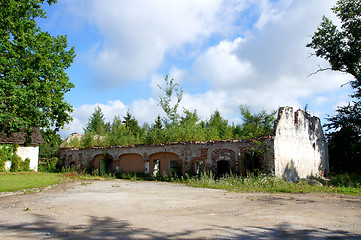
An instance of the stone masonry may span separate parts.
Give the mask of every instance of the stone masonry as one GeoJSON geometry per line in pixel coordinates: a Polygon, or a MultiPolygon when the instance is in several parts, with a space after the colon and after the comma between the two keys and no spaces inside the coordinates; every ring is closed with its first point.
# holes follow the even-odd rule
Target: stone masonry
{"type": "Polygon", "coordinates": [[[278,117],[275,123],[274,134],[257,139],[198,142],[185,142],[150,145],[121,146],[105,148],[98,147],[89,149],[68,149],[64,148],[60,150],[59,156],[64,166],[68,167],[73,165],[78,168],[89,169],[98,169],[102,172],[107,171],[114,171],[137,172],[143,172],[151,174],[171,174],[175,169],[181,174],[197,172],[198,167],[211,170],[220,175],[230,171],[243,175],[247,173],[256,171],[275,175],[291,181],[312,176],[321,176],[328,171],[328,153],[326,141],[323,133],[319,118],[311,116],[300,110],[294,111],[292,107],[281,107],[278,112],[278,117]]]}

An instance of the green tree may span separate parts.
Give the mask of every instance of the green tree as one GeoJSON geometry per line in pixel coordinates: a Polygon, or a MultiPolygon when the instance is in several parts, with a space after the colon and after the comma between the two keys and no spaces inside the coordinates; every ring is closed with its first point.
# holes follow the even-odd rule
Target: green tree
{"type": "Polygon", "coordinates": [[[232,130],[230,126],[228,124],[228,120],[224,119],[221,115],[219,111],[220,110],[216,110],[211,116],[210,120],[208,121],[207,126],[209,131],[208,140],[222,140],[231,139],[233,134],[232,135],[232,130]]]}
{"type": "Polygon", "coordinates": [[[107,146],[114,146],[131,145],[140,143],[139,141],[139,137],[133,134],[129,128],[124,124],[123,123],[120,117],[116,116],[112,122],[110,130],[107,132],[105,141],[107,146]]]}
{"type": "Polygon", "coordinates": [[[139,137],[141,135],[142,131],[139,125],[137,120],[130,114],[129,110],[128,109],[126,116],[125,115],[123,123],[128,130],[136,137],[139,137]]]}
{"type": "Polygon", "coordinates": [[[160,115],[158,115],[153,125],[152,124],[152,128],[160,129],[164,128],[163,127],[162,121],[160,115]]]}
{"type": "Polygon", "coordinates": [[[248,106],[241,105],[240,108],[243,123],[242,123],[239,135],[243,137],[244,138],[256,138],[266,136],[272,134],[273,130],[276,111],[274,111],[269,114],[264,110],[259,113],[255,114],[252,114],[248,106]]]}
{"type": "Polygon", "coordinates": [[[361,173],[361,159],[360,161],[361,153],[361,146],[360,135],[355,132],[352,127],[343,127],[339,130],[334,132],[328,135],[328,143],[329,157],[330,171],[340,173],[348,172],[352,172],[361,173]]]}
{"type": "Polygon", "coordinates": [[[58,133],[57,134],[54,130],[48,129],[46,130],[42,130],[40,131],[42,136],[44,140],[44,144],[40,144],[39,149],[39,157],[42,158],[49,158],[56,157],[60,145],[63,141],[58,133]]]}
{"type": "MultiPolygon", "coordinates": [[[[66,36],[61,35],[56,37],[52,36],[47,32],[43,32],[36,22],[36,18],[45,18],[45,12],[41,7],[45,0],[0,0],[0,130],[9,134],[23,129],[30,133],[32,132],[32,127],[48,128],[52,127],[57,130],[71,121],[72,106],[64,100],[64,94],[75,86],[70,82],[65,70],[69,68],[75,56],[74,48],[68,49],[67,40],[66,36]]],[[[46,2],[50,5],[57,2],[55,0],[47,0],[46,2]]]]}
{"type": "Polygon", "coordinates": [[[358,0],[339,0],[336,5],[332,10],[340,20],[341,24],[340,29],[330,20],[324,16],[320,25],[312,38],[312,42],[305,46],[315,49],[315,56],[326,59],[330,64],[330,68],[320,68],[316,73],[320,71],[329,70],[338,71],[350,74],[354,77],[349,82],[355,92],[351,95],[352,101],[346,106],[339,106],[335,115],[329,118],[326,126],[329,131],[328,136],[328,143],[330,150],[330,168],[335,170],[352,172],[358,170],[355,166],[360,166],[361,160],[361,156],[360,151],[355,151],[355,146],[361,146],[361,104],[360,100],[361,96],[361,2],[358,0]]]}
{"type": "Polygon", "coordinates": [[[91,132],[98,135],[104,135],[106,132],[106,126],[107,126],[105,122],[104,115],[100,106],[97,106],[91,116],[89,117],[88,122],[86,128],[84,128],[84,133],[86,134],[91,132]]]}
{"type": "Polygon", "coordinates": [[[155,121],[151,126],[146,135],[144,141],[144,143],[149,144],[157,144],[164,143],[166,142],[165,137],[165,130],[162,123],[161,117],[158,115],[155,121]]]}
{"type": "Polygon", "coordinates": [[[191,111],[184,109],[183,113],[185,114],[181,117],[181,119],[179,124],[176,129],[170,131],[177,134],[177,141],[189,142],[190,141],[203,141],[206,139],[205,134],[205,130],[200,122],[200,119],[198,115],[196,110],[192,111],[191,111]]]}
{"type": "Polygon", "coordinates": [[[177,123],[179,120],[180,116],[178,113],[178,108],[183,96],[183,90],[179,85],[178,83],[174,83],[174,79],[169,80],[168,75],[166,75],[165,80],[166,85],[163,89],[159,84],[158,87],[165,92],[165,96],[160,96],[158,101],[158,105],[163,109],[167,116],[167,119],[163,119],[166,124],[170,124],[177,123]],[[176,97],[174,97],[174,92],[176,95],[176,97]]]}
{"type": "Polygon", "coordinates": [[[329,19],[325,16],[323,18],[321,24],[318,29],[314,34],[311,42],[305,46],[315,49],[315,56],[326,59],[330,64],[330,68],[320,68],[318,71],[330,70],[343,72],[351,74],[355,78],[349,82],[356,92],[354,95],[360,97],[361,91],[361,2],[358,0],[339,0],[336,5],[332,10],[341,21],[341,27],[339,28],[329,19]]]}

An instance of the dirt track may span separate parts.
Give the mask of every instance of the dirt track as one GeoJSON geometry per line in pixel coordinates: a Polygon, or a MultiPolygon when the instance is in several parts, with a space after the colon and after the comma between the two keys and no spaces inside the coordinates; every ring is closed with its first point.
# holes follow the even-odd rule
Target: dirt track
{"type": "Polygon", "coordinates": [[[330,194],[278,194],[256,193],[231,193],[219,190],[193,188],[184,186],[180,184],[151,182],[135,182],[119,180],[107,181],[79,182],[64,184],[47,191],[37,193],[14,195],[0,195],[0,239],[55,239],[187,239],[303,239],[361,239],[361,196],[349,196],[330,194]]]}

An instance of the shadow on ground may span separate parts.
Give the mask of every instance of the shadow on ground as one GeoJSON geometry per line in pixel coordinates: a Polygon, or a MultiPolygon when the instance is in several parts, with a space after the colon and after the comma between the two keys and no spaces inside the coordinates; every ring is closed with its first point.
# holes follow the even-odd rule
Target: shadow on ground
{"type": "Polygon", "coordinates": [[[286,223],[269,228],[253,226],[249,226],[244,229],[239,229],[226,226],[208,226],[210,228],[171,233],[158,230],[153,230],[145,228],[137,228],[133,227],[126,221],[119,221],[109,217],[103,218],[91,216],[88,224],[76,225],[68,225],[64,226],[56,222],[56,219],[37,214],[32,215],[37,219],[31,223],[23,223],[14,225],[10,225],[5,223],[0,223],[0,236],[4,237],[40,239],[48,238],[57,239],[210,239],[208,238],[217,239],[288,239],[347,239],[345,240],[361,239],[361,235],[349,233],[345,231],[336,231],[311,227],[303,228],[299,226],[292,226],[286,223]],[[197,238],[196,236],[202,236],[197,238]]]}

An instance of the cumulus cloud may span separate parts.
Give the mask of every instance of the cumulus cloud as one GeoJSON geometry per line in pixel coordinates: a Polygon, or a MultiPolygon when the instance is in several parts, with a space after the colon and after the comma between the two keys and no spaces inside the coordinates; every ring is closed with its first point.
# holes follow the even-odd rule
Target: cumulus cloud
{"type": "Polygon", "coordinates": [[[105,40],[89,55],[91,64],[104,76],[102,80],[104,83],[116,85],[125,80],[142,80],[157,70],[164,60],[164,55],[169,52],[173,52],[182,48],[186,44],[197,44],[218,30],[218,24],[215,14],[220,9],[221,0],[213,1],[167,1],[151,0],[143,1],[139,0],[127,1],[110,0],[105,4],[101,1],[93,1],[91,5],[89,19],[95,23],[105,40]]]}
{"type": "Polygon", "coordinates": [[[315,94],[328,91],[338,87],[344,78],[340,74],[330,73],[325,73],[310,77],[306,76],[317,69],[318,64],[327,64],[326,62],[315,58],[309,58],[309,53],[313,51],[304,47],[311,39],[311,35],[316,29],[326,8],[331,5],[329,1],[302,1],[298,0],[290,1],[285,0],[273,3],[269,1],[260,1],[256,7],[260,7],[260,15],[252,30],[248,31],[246,36],[242,38],[236,38],[232,41],[224,40],[216,45],[210,47],[197,58],[193,66],[194,74],[201,79],[208,79],[211,84],[211,90],[224,90],[240,103],[245,103],[251,105],[261,105],[268,109],[275,108],[282,105],[300,105],[299,98],[309,97],[315,94]]]}
{"type": "Polygon", "coordinates": [[[60,135],[64,138],[73,133],[77,133],[82,134],[85,127],[90,117],[98,105],[101,108],[104,115],[105,122],[112,122],[115,116],[120,116],[120,117],[124,116],[129,108],[125,105],[119,100],[114,101],[110,101],[105,104],[98,103],[96,104],[86,104],[74,109],[74,112],[72,113],[73,121],[69,125],[65,126],[63,130],[61,130],[60,135]]]}
{"type": "MultiPolygon", "coordinates": [[[[82,10],[79,14],[80,18],[98,31],[98,42],[87,49],[87,54],[80,53],[96,71],[96,87],[114,88],[126,80],[138,80],[149,88],[149,95],[143,97],[134,92],[134,98],[125,105],[121,99],[101,105],[108,122],[116,115],[124,116],[128,108],[141,124],[145,122],[152,123],[158,114],[164,116],[162,109],[157,104],[157,97],[163,93],[158,85],[164,86],[165,73],[185,87],[185,91],[180,109],[196,110],[203,119],[207,119],[217,109],[231,121],[239,122],[239,104],[247,104],[255,111],[276,109],[283,105],[302,107],[306,102],[317,106],[318,112],[323,113],[323,106],[344,102],[347,97],[343,88],[339,90],[340,85],[349,80],[347,76],[333,72],[324,72],[307,77],[311,73],[318,69],[318,65],[327,66],[327,62],[315,57],[309,57],[312,50],[305,47],[324,15],[334,18],[330,8],[335,5],[336,0],[281,0],[277,1],[265,0],[208,0],[202,1],[180,0],[171,1],[151,0],[143,1],[139,0],[129,1],[110,0],[106,3],[96,0],[67,0],[68,5],[74,7],[76,2],[82,2],[82,10]],[[340,99],[340,92],[346,96],[340,99]],[[197,85],[196,90],[190,88],[197,85]]],[[[82,129],[96,105],[81,105],[75,109],[72,129],[82,129]]]]}

